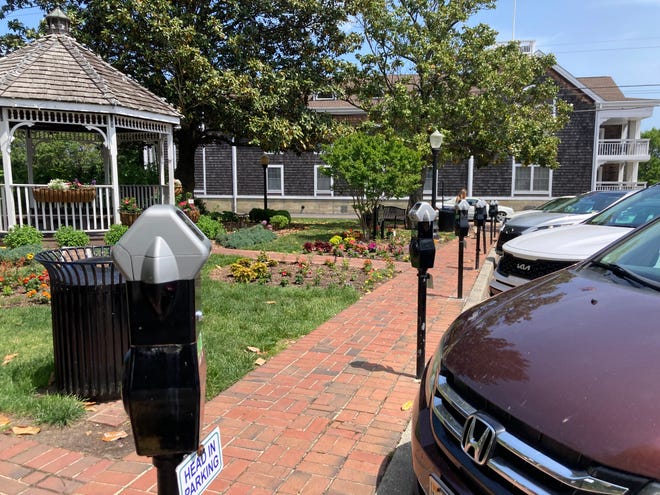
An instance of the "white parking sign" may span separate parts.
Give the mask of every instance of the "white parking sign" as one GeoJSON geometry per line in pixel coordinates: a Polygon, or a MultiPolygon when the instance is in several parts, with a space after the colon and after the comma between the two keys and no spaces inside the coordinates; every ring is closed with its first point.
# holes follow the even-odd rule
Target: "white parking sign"
{"type": "Polygon", "coordinates": [[[176,474],[178,482],[179,491],[179,495],[198,495],[202,493],[221,471],[223,467],[222,449],[221,445],[219,428],[217,426],[202,442],[203,450],[199,456],[195,451],[185,458],[176,468],[176,474]]]}

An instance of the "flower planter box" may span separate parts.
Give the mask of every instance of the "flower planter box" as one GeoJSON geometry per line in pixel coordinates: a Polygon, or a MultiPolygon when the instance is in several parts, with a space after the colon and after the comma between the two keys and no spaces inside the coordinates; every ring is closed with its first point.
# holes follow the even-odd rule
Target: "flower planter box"
{"type": "Polygon", "coordinates": [[[199,210],[195,208],[196,209],[187,209],[183,210],[186,215],[195,223],[199,220],[200,214],[199,210]]]}
{"type": "Polygon", "coordinates": [[[120,212],[120,219],[122,224],[126,226],[130,226],[136,221],[140,214],[141,213],[134,213],[120,212]]]}
{"type": "Polygon", "coordinates": [[[47,188],[37,188],[33,189],[33,194],[34,198],[37,202],[52,203],[85,203],[93,201],[96,196],[96,191],[94,187],[63,190],[59,190],[47,188]]]}

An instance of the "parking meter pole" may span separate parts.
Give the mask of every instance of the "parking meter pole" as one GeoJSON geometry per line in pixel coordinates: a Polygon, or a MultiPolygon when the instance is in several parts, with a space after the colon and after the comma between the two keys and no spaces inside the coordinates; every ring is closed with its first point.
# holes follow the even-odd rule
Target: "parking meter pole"
{"type": "MultiPolygon", "coordinates": [[[[459,217],[458,219],[457,232],[459,239],[458,268],[458,298],[462,299],[463,279],[464,248],[465,242],[465,237],[468,233],[469,229],[468,213],[469,205],[467,201],[463,200],[457,206],[459,217]]],[[[479,243],[479,239],[477,236],[477,244],[479,243]]]]}
{"type": "Polygon", "coordinates": [[[417,341],[416,364],[416,378],[421,380],[425,364],[425,352],[426,330],[426,307],[427,287],[428,275],[426,270],[419,269],[418,272],[418,303],[417,326],[417,341]]]}
{"type": "Polygon", "coordinates": [[[480,257],[481,232],[481,226],[477,225],[476,239],[476,243],[475,264],[475,269],[479,269],[480,257]]]}
{"type": "Polygon", "coordinates": [[[464,249],[464,236],[460,235],[459,238],[458,266],[458,285],[457,290],[458,294],[457,295],[458,299],[462,299],[463,279],[463,271],[464,249]]]}
{"type": "Polygon", "coordinates": [[[430,276],[426,271],[434,266],[435,251],[434,228],[437,212],[429,203],[417,202],[410,210],[408,215],[413,226],[413,230],[409,247],[411,264],[418,269],[418,297],[417,330],[416,378],[421,379],[425,363],[426,317],[426,300],[428,281],[430,276]]]}
{"type": "Polygon", "coordinates": [[[152,462],[157,472],[157,495],[179,495],[178,485],[176,473],[176,468],[183,459],[184,455],[169,455],[165,456],[154,456],[152,462]]]}

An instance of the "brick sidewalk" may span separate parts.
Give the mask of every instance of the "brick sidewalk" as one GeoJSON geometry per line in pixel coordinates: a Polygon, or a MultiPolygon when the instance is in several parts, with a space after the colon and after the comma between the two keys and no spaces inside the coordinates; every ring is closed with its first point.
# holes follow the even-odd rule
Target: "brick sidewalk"
{"type": "MultiPolygon", "coordinates": [[[[416,379],[417,271],[408,264],[399,264],[401,273],[274,357],[227,390],[205,404],[204,435],[218,425],[221,434],[225,468],[205,492],[209,494],[373,494],[392,454],[410,419],[410,410],[401,410],[404,403],[413,399],[418,387],[416,379]]],[[[0,495],[48,495],[53,493],[107,495],[111,494],[132,495],[157,493],[156,474],[150,459],[132,454],[120,460],[105,459],[42,444],[37,436],[28,438],[0,434],[0,495]]],[[[427,334],[426,359],[430,356],[445,329],[461,311],[479,273],[475,266],[474,239],[469,239],[465,252],[463,299],[457,299],[458,240],[438,247],[433,275],[433,287],[427,290],[427,334]]],[[[126,420],[121,401],[102,405],[94,420],[109,425],[119,425],[126,420]]],[[[481,253],[481,266],[489,263],[481,253]]]]}

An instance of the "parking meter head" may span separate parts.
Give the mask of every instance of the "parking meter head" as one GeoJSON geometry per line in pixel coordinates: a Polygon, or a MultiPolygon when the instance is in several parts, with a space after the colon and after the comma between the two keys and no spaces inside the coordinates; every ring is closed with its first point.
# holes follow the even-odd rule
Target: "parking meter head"
{"type": "Polygon", "coordinates": [[[479,199],[475,205],[474,219],[475,225],[480,226],[484,226],[487,214],[486,209],[488,205],[483,199],[479,199]]]}
{"type": "MultiPolygon", "coordinates": [[[[154,205],[143,212],[127,231],[112,248],[112,256],[127,281],[148,281],[143,279],[142,266],[146,259],[148,263],[152,262],[153,258],[165,256],[164,250],[168,248],[175,257],[178,271],[174,280],[190,280],[195,278],[210,255],[211,247],[211,242],[191,220],[179,209],[171,205],[154,205]]],[[[158,283],[166,282],[163,278],[164,274],[159,274],[158,283]]]]}
{"type": "Polygon", "coordinates": [[[111,254],[127,281],[130,347],[125,359],[122,393],[124,405],[131,421],[137,454],[148,456],[162,456],[188,453],[198,449],[201,421],[205,393],[206,365],[198,325],[201,313],[198,287],[200,270],[210,255],[211,242],[180,210],[170,205],[159,205],[148,208],[112,248],[111,254]]]}
{"type": "Polygon", "coordinates": [[[457,206],[458,215],[457,230],[457,235],[462,238],[468,234],[469,228],[468,214],[469,208],[469,203],[465,200],[461,200],[457,206]]]}
{"type": "Polygon", "coordinates": [[[408,217],[411,221],[412,228],[415,229],[420,221],[421,222],[431,223],[435,221],[437,215],[437,211],[428,203],[424,202],[416,202],[413,206],[408,213],[408,217]]]}
{"type": "Polygon", "coordinates": [[[434,228],[434,224],[437,213],[430,204],[422,202],[417,202],[411,209],[408,214],[410,220],[413,226],[413,230],[409,247],[410,258],[412,266],[421,270],[425,270],[433,267],[435,255],[435,243],[433,238],[434,228]]]}
{"type": "Polygon", "coordinates": [[[496,200],[492,200],[489,204],[488,209],[488,214],[489,218],[495,218],[497,217],[498,209],[498,204],[496,200]]]}

